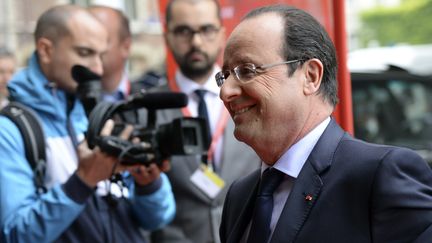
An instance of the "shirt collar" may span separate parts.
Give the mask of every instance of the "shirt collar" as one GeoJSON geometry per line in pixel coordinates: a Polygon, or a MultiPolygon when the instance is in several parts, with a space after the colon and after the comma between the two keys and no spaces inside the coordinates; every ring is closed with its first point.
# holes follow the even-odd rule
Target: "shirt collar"
{"type": "Polygon", "coordinates": [[[199,84],[192,80],[188,78],[179,70],[176,72],[176,76],[175,76],[177,84],[180,90],[184,93],[188,95],[190,95],[197,89],[204,89],[218,96],[220,91],[220,89],[217,85],[215,79],[215,77],[216,73],[220,71],[220,67],[216,65],[215,65],[213,69],[212,73],[204,84],[199,84]]]}
{"type": "MultiPolygon", "coordinates": [[[[300,140],[289,148],[274,165],[273,167],[294,178],[297,178],[302,168],[313,149],[319,139],[330,122],[330,116],[323,121],[316,127],[300,140]]],[[[266,163],[262,163],[262,171],[269,167],[266,163]]]]}
{"type": "Polygon", "coordinates": [[[128,76],[126,72],[124,72],[122,76],[122,78],[118,88],[119,91],[122,92],[125,97],[127,97],[129,94],[129,86],[128,82],[129,84],[128,76]]]}
{"type": "Polygon", "coordinates": [[[117,88],[114,92],[109,93],[105,92],[103,92],[102,99],[105,101],[115,102],[120,101],[127,97],[128,96],[130,91],[129,88],[129,82],[127,72],[124,72],[122,76],[122,78],[117,88]]]}

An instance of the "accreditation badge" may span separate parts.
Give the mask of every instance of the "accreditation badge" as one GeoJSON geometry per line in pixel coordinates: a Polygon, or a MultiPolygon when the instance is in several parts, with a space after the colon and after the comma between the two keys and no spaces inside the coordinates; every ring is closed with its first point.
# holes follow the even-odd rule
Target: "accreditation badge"
{"type": "Polygon", "coordinates": [[[213,200],[223,188],[225,184],[224,180],[221,178],[215,173],[207,166],[203,164],[194,172],[190,178],[190,179],[195,186],[196,186],[209,197],[213,200]]]}

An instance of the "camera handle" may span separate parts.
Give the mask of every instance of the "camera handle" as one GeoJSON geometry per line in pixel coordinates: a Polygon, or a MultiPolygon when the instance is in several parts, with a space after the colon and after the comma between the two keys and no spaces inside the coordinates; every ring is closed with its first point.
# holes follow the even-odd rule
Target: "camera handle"
{"type": "Polygon", "coordinates": [[[148,165],[155,162],[155,157],[153,151],[150,149],[144,148],[139,144],[135,144],[129,141],[124,140],[114,136],[98,136],[95,140],[97,146],[99,146],[102,151],[110,155],[117,157],[123,165],[130,165],[139,164],[148,165]]]}

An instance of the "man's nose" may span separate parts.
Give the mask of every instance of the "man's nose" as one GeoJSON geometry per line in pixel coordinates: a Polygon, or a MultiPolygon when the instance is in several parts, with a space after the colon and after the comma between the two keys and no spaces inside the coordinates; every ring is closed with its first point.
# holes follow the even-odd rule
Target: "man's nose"
{"type": "Polygon", "coordinates": [[[192,36],[191,43],[195,46],[201,46],[203,42],[203,37],[202,37],[200,32],[196,32],[192,34],[192,36]]]}
{"type": "Polygon", "coordinates": [[[241,93],[241,88],[239,84],[235,78],[231,75],[229,75],[226,79],[223,84],[220,88],[221,89],[220,94],[220,98],[225,102],[229,102],[233,100],[234,98],[238,97],[241,93]]]}
{"type": "Polygon", "coordinates": [[[94,73],[98,75],[102,76],[104,70],[103,68],[102,59],[100,58],[96,58],[98,59],[95,59],[93,64],[91,65],[90,70],[94,73]]]}

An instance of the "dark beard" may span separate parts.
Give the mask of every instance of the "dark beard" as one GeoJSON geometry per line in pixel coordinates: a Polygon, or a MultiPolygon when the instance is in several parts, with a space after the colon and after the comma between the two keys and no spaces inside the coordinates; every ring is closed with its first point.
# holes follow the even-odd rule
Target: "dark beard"
{"type": "Polygon", "coordinates": [[[179,67],[182,73],[187,77],[192,80],[199,79],[205,77],[210,74],[216,61],[216,60],[211,59],[208,55],[197,50],[194,49],[192,50],[186,54],[184,58],[181,58],[177,57],[176,59],[179,67]],[[190,56],[194,54],[194,53],[198,52],[205,56],[205,61],[204,65],[198,66],[192,64],[189,60],[190,60],[190,56]]]}
{"type": "Polygon", "coordinates": [[[186,63],[182,63],[184,64],[180,64],[179,67],[182,73],[188,78],[193,80],[201,78],[208,75],[211,71],[213,68],[213,64],[215,63],[207,63],[207,65],[201,67],[197,67],[190,65],[186,63]]]}

